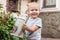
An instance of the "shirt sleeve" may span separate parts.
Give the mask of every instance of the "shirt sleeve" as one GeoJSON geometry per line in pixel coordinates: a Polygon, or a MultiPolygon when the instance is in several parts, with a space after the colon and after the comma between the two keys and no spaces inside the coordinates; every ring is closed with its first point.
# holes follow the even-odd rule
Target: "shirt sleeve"
{"type": "Polygon", "coordinates": [[[42,27],[42,19],[37,20],[34,24],[34,26],[36,26],[40,28],[42,27]]]}

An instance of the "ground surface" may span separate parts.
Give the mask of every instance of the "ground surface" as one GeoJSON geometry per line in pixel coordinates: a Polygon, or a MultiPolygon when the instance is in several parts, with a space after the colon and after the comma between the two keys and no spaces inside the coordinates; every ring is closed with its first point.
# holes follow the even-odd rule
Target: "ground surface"
{"type": "Polygon", "coordinates": [[[52,38],[42,38],[42,40],[60,40],[60,39],[52,38]]]}

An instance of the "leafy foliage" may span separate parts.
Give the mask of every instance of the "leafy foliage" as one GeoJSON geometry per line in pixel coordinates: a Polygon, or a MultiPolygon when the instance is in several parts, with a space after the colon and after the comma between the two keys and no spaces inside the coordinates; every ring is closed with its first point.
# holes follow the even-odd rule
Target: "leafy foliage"
{"type": "MultiPolygon", "coordinates": [[[[0,40],[26,40],[26,37],[24,33],[24,37],[22,39],[14,36],[10,35],[10,33],[15,22],[15,20],[13,19],[16,19],[9,15],[11,14],[8,13],[0,12],[0,36],[0,40]]],[[[0,4],[0,10],[1,12],[1,8],[3,8],[0,4]]]]}
{"type": "Polygon", "coordinates": [[[1,13],[0,14],[0,40],[12,40],[11,37],[10,33],[12,29],[12,25],[13,26],[15,21],[14,21],[12,17],[11,18],[9,14],[1,13]]]}
{"type": "Polygon", "coordinates": [[[10,35],[10,33],[15,22],[15,20],[13,19],[16,19],[11,16],[10,15],[10,14],[6,13],[8,14],[3,13],[0,13],[0,40],[26,40],[26,37],[24,33],[24,37],[22,39],[14,36],[10,35]]]}

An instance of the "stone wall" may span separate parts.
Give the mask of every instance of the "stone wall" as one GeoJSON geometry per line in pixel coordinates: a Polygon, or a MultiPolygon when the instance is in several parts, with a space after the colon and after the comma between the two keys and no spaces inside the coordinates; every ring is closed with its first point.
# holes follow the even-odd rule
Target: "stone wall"
{"type": "Polygon", "coordinates": [[[47,37],[56,38],[60,38],[60,13],[58,12],[44,12],[46,13],[41,13],[39,17],[43,18],[42,19],[43,24],[42,31],[42,37],[47,37]]]}

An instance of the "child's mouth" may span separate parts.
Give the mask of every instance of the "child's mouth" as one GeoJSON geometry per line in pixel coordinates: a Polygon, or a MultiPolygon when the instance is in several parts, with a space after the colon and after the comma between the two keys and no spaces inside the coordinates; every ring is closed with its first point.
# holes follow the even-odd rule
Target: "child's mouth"
{"type": "Polygon", "coordinates": [[[32,13],[32,15],[37,15],[37,13],[32,13]]]}

